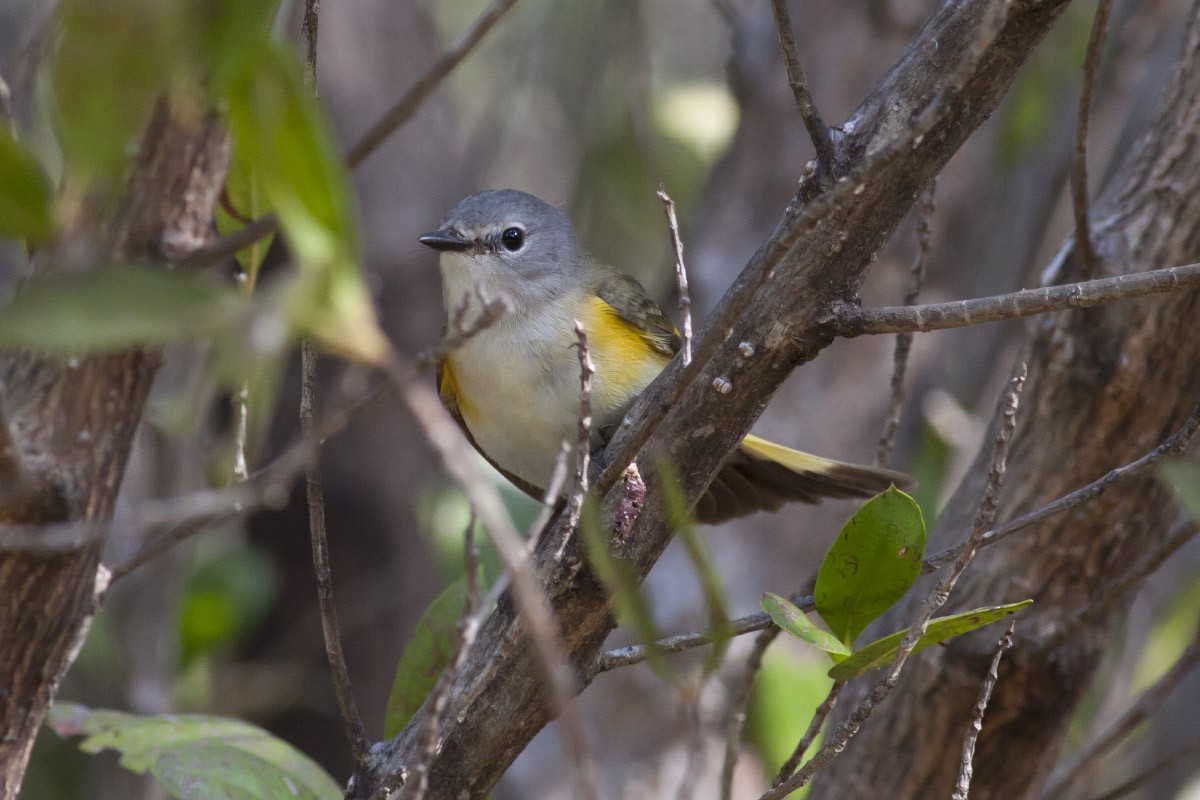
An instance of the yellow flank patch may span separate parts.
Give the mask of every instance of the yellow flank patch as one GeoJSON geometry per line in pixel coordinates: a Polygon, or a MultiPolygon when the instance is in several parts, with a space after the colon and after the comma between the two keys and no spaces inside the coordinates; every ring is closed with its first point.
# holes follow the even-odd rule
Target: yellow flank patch
{"type": "Polygon", "coordinates": [[[645,388],[670,360],[655,350],[647,340],[645,332],[623,318],[607,303],[598,297],[590,297],[586,312],[586,317],[583,321],[587,334],[590,353],[596,368],[595,398],[602,409],[609,409],[622,405],[645,388]]]}
{"type": "Polygon", "coordinates": [[[793,471],[822,474],[839,465],[836,462],[786,447],[752,435],[747,435],[741,445],[742,449],[757,457],[779,463],[793,471]]]}
{"type": "Polygon", "coordinates": [[[440,397],[445,405],[452,410],[456,410],[459,415],[467,422],[477,418],[477,409],[475,405],[467,400],[460,391],[450,359],[442,360],[440,379],[438,388],[440,397]]]}

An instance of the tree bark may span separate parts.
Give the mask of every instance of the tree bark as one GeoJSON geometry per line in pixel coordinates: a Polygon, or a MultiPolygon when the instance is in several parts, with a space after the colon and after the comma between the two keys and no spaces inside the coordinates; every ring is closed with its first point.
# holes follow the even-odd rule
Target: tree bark
{"type": "MultiPolygon", "coordinates": [[[[1150,475],[1132,479],[1067,515],[1055,518],[981,553],[961,581],[953,604],[968,607],[1033,597],[1037,602],[1018,619],[1015,645],[1005,657],[975,755],[972,799],[1035,797],[1057,758],[1070,720],[1132,598],[1103,598],[1100,588],[1135,569],[1143,557],[1164,541],[1178,511],[1168,492],[1150,475]],[[1085,609],[1081,624],[1064,634],[1064,628],[1085,609]]],[[[1054,316],[1029,326],[1029,378],[1009,459],[1000,522],[1031,511],[1145,452],[1180,426],[1200,396],[1200,292],[1187,292],[1054,316]]],[[[910,675],[834,764],[817,774],[810,798],[948,797],[954,785],[958,753],[979,684],[995,647],[995,634],[981,632],[928,651],[910,667],[910,675]]],[[[1156,122],[1090,219],[1103,275],[1117,275],[1200,259],[1200,100],[1200,8],[1192,16],[1179,66],[1156,122]]],[[[934,539],[944,545],[960,540],[969,528],[986,465],[978,462],[939,520],[934,539]]],[[[907,623],[924,594],[917,588],[873,630],[877,632],[907,623]]],[[[839,703],[836,725],[871,688],[862,680],[839,703]]],[[[1069,257],[1054,282],[1079,280],[1079,266],[1069,257]]]]}
{"type": "MultiPolygon", "coordinates": [[[[665,456],[676,466],[689,499],[694,502],[788,374],[830,342],[821,326],[837,303],[851,302],[872,258],[912,206],[919,193],[999,102],[1021,63],[1065,7],[1066,2],[1012,2],[1000,33],[979,51],[977,44],[989,2],[948,0],[934,14],[900,60],[852,117],[844,147],[853,171],[847,181],[805,208],[799,199],[729,292],[716,314],[729,307],[741,309],[725,331],[709,328],[696,345],[697,361],[702,364],[706,346],[715,354],[676,400],[670,403],[672,387],[685,368],[677,359],[642,396],[633,412],[633,425],[618,432],[607,453],[617,453],[660,408],[666,414],[637,457],[650,489],[632,528],[614,540],[614,551],[645,576],[670,539],[671,528],[656,481],[655,464],[665,456]],[[909,127],[934,103],[936,122],[923,136],[908,138],[909,127]],[[717,376],[733,384],[725,395],[710,388],[717,376]],[[771,291],[755,291],[763,274],[771,291]],[[755,355],[746,358],[741,343],[749,343],[755,355]]],[[[428,797],[443,800],[483,797],[521,750],[550,719],[549,704],[533,648],[510,603],[502,603],[480,632],[448,700],[443,744],[432,765],[428,797]]],[[[545,592],[560,622],[564,645],[584,682],[589,678],[589,667],[614,624],[605,592],[587,567],[578,540],[569,540],[562,560],[554,560],[562,532],[556,528],[540,542],[535,555],[545,592]]],[[[422,709],[400,735],[376,750],[354,779],[354,796],[367,799],[383,786],[396,787],[423,752],[420,731],[428,709],[422,709]]],[[[611,526],[622,496],[620,483],[605,499],[606,522],[611,526]]]]}
{"type": "MultiPolygon", "coordinates": [[[[139,351],[56,360],[29,353],[5,353],[0,361],[0,405],[11,442],[7,455],[14,480],[0,509],[0,650],[0,799],[15,799],[36,736],[59,683],[81,645],[94,611],[100,553],[129,452],[160,359],[157,351],[139,351]],[[35,541],[58,523],[98,523],[94,526],[76,525],[63,541],[35,541]]],[[[213,211],[230,159],[228,136],[215,116],[178,115],[164,102],[158,106],[140,143],[139,156],[123,196],[115,205],[90,197],[62,245],[35,257],[35,271],[45,273],[67,268],[81,247],[98,262],[161,261],[175,249],[198,245],[209,233],[213,211]]]]}

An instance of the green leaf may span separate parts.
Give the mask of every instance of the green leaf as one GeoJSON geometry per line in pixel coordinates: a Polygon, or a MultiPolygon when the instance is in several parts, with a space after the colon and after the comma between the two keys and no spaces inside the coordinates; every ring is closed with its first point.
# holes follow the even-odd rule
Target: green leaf
{"type": "Polygon", "coordinates": [[[669,462],[663,460],[660,464],[659,475],[668,515],[672,525],[682,538],[687,553],[700,581],[708,616],[709,630],[713,643],[705,658],[703,669],[706,676],[718,668],[723,660],[728,643],[733,635],[733,627],[727,611],[727,594],[719,572],[706,546],[696,531],[677,472],[669,462]]]}
{"type": "Polygon", "coordinates": [[[14,138],[8,126],[0,124],[0,235],[36,243],[49,237],[52,229],[51,201],[52,195],[49,183],[36,157],[14,138]]]}
{"type": "Polygon", "coordinates": [[[235,719],[201,715],[140,716],[116,711],[94,710],[78,705],[60,704],[51,709],[47,723],[62,737],[87,735],[80,746],[85,752],[96,753],[108,748],[120,752],[122,767],[143,775],[148,770],[173,797],[188,800],[338,800],[343,792],[324,770],[292,746],[255,726],[235,719]]]}
{"type": "Polygon", "coordinates": [[[581,513],[580,528],[589,564],[613,597],[618,624],[631,626],[640,643],[648,647],[647,663],[655,673],[665,680],[671,680],[674,674],[662,651],[653,645],[662,637],[649,605],[642,593],[637,574],[629,561],[615,557],[610,551],[605,531],[595,499],[589,495],[585,499],[581,513]]]}
{"type": "Polygon", "coordinates": [[[892,487],[868,501],[848,521],[826,555],[819,571],[814,594],[818,613],[838,639],[848,646],[876,618],[889,608],[907,592],[920,573],[926,534],[920,508],[910,496],[892,487]]]}
{"type": "Polygon", "coordinates": [[[466,576],[454,580],[429,604],[417,622],[411,639],[403,653],[397,667],[386,710],[384,735],[387,739],[395,736],[408,722],[424,701],[453,657],[460,638],[457,624],[462,615],[466,599],[466,576]]]}
{"type": "MultiPolygon", "coordinates": [[[[800,657],[795,648],[773,647],[765,655],[761,669],[756,675],[753,695],[746,724],[746,737],[761,753],[765,778],[769,781],[788,757],[805,731],[815,710],[827,695],[832,682],[820,660],[800,657]]],[[[808,791],[807,785],[787,796],[792,800],[805,796],[808,791]]],[[[814,748],[821,747],[821,734],[813,743],[814,748]]]]}
{"type": "Polygon", "coordinates": [[[1177,498],[1185,507],[1194,520],[1200,520],[1200,465],[1178,461],[1171,461],[1162,464],[1159,468],[1159,472],[1177,498]]]}
{"type": "Polygon", "coordinates": [[[262,49],[252,67],[230,90],[229,119],[238,148],[245,150],[253,173],[266,191],[268,206],[278,214],[281,228],[302,270],[287,291],[283,302],[291,328],[312,336],[341,355],[371,363],[382,363],[390,354],[390,345],[379,329],[371,302],[357,267],[355,210],[348,175],[324,118],[304,87],[299,63],[290,48],[274,43],[262,49]]]}
{"type": "MultiPolygon", "coordinates": [[[[932,620],[927,625],[926,632],[919,640],[913,651],[914,654],[930,646],[1000,620],[1031,604],[1034,600],[1029,599],[1016,603],[978,609],[932,620]]],[[[895,655],[908,629],[902,630],[864,646],[829,670],[829,676],[838,680],[847,680],[887,664],[895,655]]]]}
{"type": "Polygon", "coordinates": [[[117,266],[77,273],[60,273],[32,283],[7,306],[0,309],[0,347],[18,347],[46,353],[63,354],[114,350],[216,335],[247,314],[250,302],[230,287],[202,276],[175,274],[159,267],[117,266]]]}
{"type": "Polygon", "coordinates": [[[849,648],[830,633],[814,625],[804,612],[785,598],[770,592],[765,592],[760,599],[760,606],[782,630],[832,655],[841,656],[848,656],[852,653],[849,648]]]}

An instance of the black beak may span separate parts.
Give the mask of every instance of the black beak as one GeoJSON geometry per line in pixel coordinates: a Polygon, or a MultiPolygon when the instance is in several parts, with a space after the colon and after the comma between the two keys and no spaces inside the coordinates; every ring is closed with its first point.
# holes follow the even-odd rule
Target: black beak
{"type": "Polygon", "coordinates": [[[462,252],[471,247],[471,242],[465,239],[455,231],[448,229],[443,229],[421,235],[417,240],[422,244],[435,250],[441,251],[462,252]]]}

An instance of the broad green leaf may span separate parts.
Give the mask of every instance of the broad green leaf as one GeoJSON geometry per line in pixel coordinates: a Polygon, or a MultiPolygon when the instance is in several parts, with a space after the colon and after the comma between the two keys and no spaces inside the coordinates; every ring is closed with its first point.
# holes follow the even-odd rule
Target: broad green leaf
{"type": "Polygon", "coordinates": [[[848,656],[852,653],[848,647],[831,634],[812,623],[804,612],[785,598],[770,592],[765,592],[760,599],[760,606],[782,630],[834,656],[848,656]]]}
{"type": "Polygon", "coordinates": [[[343,792],[324,770],[293,747],[256,726],[238,720],[204,715],[140,716],[116,711],[94,710],[78,705],[60,704],[51,709],[47,723],[62,737],[86,735],[80,749],[93,754],[108,748],[120,752],[122,766],[141,775],[149,771],[173,797],[186,800],[339,800],[343,792]]]}
{"type": "Polygon", "coordinates": [[[117,350],[130,347],[152,345],[217,334],[247,315],[249,301],[230,287],[202,276],[177,274],[156,267],[117,266],[76,273],[62,273],[32,282],[0,311],[0,347],[21,347],[44,353],[61,354],[117,350]]]}
{"type": "Polygon", "coordinates": [[[814,596],[818,613],[838,639],[849,646],[868,624],[889,608],[907,592],[919,574],[925,545],[925,527],[919,507],[910,496],[893,487],[868,501],[848,521],[827,553],[819,570],[814,596]]]}
{"type": "Polygon", "coordinates": [[[238,81],[254,63],[255,55],[270,45],[271,28],[279,6],[279,0],[204,0],[200,3],[190,0],[195,13],[200,57],[208,67],[209,90],[214,105],[226,100],[230,86],[238,81]]]}
{"type": "Polygon", "coordinates": [[[704,674],[708,675],[718,667],[723,660],[728,643],[733,634],[733,629],[727,610],[727,594],[719,572],[706,546],[697,533],[677,473],[669,462],[663,461],[660,466],[659,475],[668,515],[672,525],[682,538],[685,548],[700,581],[708,615],[709,633],[714,641],[704,660],[704,674]]]}
{"type": "MultiPolygon", "coordinates": [[[[1000,620],[1031,604],[1034,600],[1028,599],[1020,602],[999,606],[982,608],[932,620],[927,625],[926,632],[919,640],[913,651],[914,654],[930,646],[1000,620]]],[[[838,680],[847,680],[869,671],[887,665],[895,655],[908,629],[902,630],[864,646],[829,670],[829,676],[838,680]]]]}
{"type": "Polygon", "coordinates": [[[397,667],[386,710],[384,735],[388,738],[395,736],[407,723],[419,708],[453,658],[460,636],[457,624],[462,615],[466,599],[466,576],[454,580],[430,603],[416,623],[412,638],[403,653],[397,667]]]}
{"type": "Polygon", "coordinates": [[[662,652],[653,646],[662,637],[649,606],[642,592],[636,572],[628,561],[615,557],[611,552],[594,498],[588,496],[584,502],[581,514],[580,527],[589,564],[613,597],[619,624],[630,624],[640,643],[649,647],[647,663],[663,680],[671,680],[673,676],[670,665],[662,652]]]}
{"type": "Polygon", "coordinates": [[[0,124],[0,235],[36,243],[49,237],[52,227],[51,203],[52,197],[49,183],[36,157],[12,136],[8,126],[0,124]]]}
{"type": "Polygon", "coordinates": [[[1179,461],[1173,461],[1162,464],[1159,468],[1159,472],[1178,499],[1184,506],[1195,520],[1200,521],[1200,464],[1190,463],[1179,461]]]}
{"type": "Polygon", "coordinates": [[[267,203],[279,216],[281,227],[301,268],[285,295],[284,304],[291,328],[314,337],[341,355],[373,363],[383,362],[390,352],[390,346],[378,327],[374,311],[356,264],[355,213],[348,176],[325,120],[303,86],[299,64],[293,51],[274,43],[262,49],[253,65],[230,90],[229,119],[238,148],[243,150],[267,195],[267,203]]]}

